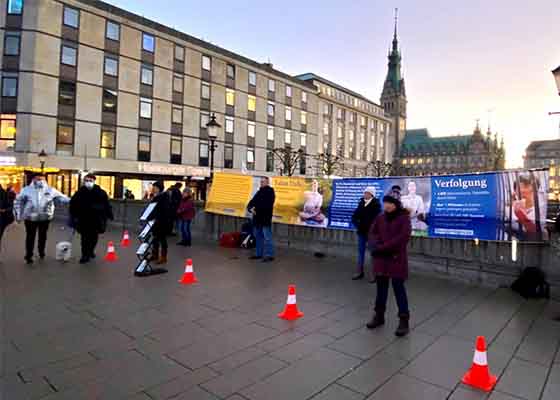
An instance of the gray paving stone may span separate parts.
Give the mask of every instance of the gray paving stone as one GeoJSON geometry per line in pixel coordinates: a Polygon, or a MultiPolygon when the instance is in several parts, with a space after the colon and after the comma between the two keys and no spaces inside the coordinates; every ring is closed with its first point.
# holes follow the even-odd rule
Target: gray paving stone
{"type": "MultiPolygon", "coordinates": [[[[458,338],[447,336],[443,336],[411,362],[403,371],[404,374],[414,377],[426,382],[453,390],[471,366],[474,352],[474,341],[470,342],[458,338]]],[[[490,367],[492,373],[499,376],[509,360],[509,356],[497,351],[488,352],[488,360],[490,367]]]]}
{"type": "Polygon", "coordinates": [[[184,393],[178,396],[173,398],[173,400],[219,400],[219,398],[197,386],[196,386],[184,393]]]}
{"type": "Polygon", "coordinates": [[[432,336],[414,330],[413,332],[406,337],[395,341],[386,347],[384,351],[403,360],[410,361],[436,341],[436,338],[432,336]]]}
{"type": "Polygon", "coordinates": [[[382,352],[358,367],[337,382],[340,384],[357,392],[368,395],[375,391],[401,369],[406,363],[406,361],[388,353],[382,352]]]}
{"type": "Polygon", "coordinates": [[[248,362],[264,356],[266,353],[265,351],[255,346],[239,351],[223,359],[209,365],[209,367],[213,370],[223,374],[223,373],[236,368],[248,362]]]}
{"type": "Polygon", "coordinates": [[[560,392],[560,364],[554,364],[550,372],[544,391],[542,400],[550,400],[557,399],[560,392]]]}
{"type": "Polygon", "coordinates": [[[217,374],[208,368],[204,367],[197,370],[188,372],[176,378],[158,385],[154,387],[146,389],[146,391],[152,399],[160,400],[169,399],[189,390],[193,387],[199,384],[207,381],[217,376],[217,374]]]}
{"type": "Polygon", "coordinates": [[[455,390],[448,400],[485,400],[488,398],[489,394],[480,390],[472,389],[466,386],[461,385],[455,390]]]}
{"type": "Polygon", "coordinates": [[[350,390],[337,384],[333,384],[312,398],[312,400],[362,400],[366,397],[350,390]]]}
{"type": "Polygon", "coordinates": [[[538,320],[531,328],[528,335],[524,339],[515,356],[518,358],[547,366],[553,361],[560,341],[560,322],[549,320],[538,320]]]}
{"type": "Polygon", "coordinates": [[[262,349],[267,352],[273,352],[279,348],[294,342],[304,336],[303,333],[294,331],[289,331],[280,334],[265,341],[261,342],[256,345],[257,347],[262,349]]]}
{"type": "Polygon", "coordinates": [[[456,314],[440,312],[418,325],[415,329],[417,331],[429,334],[435,336],[440,336],[446,333],[462,318],[456,314]]]}
{"type": "Polygon", "coordinates": [[[312,353],[318,349],[333,342],[335,339],[329,336],[321,334],[310,334],[292,343],[280,348],[274,352],[270,354],[271,356],[289,363],[291,363],[312,353]]]}
{"type": "Polygon", "coordinates": [[[398,374],[392,378],[376,392],[374,394],[367,398],[367,400],[388,400],[386,399],[397,400],[427,399],[434,400],[442,400],[446,399],[450,392],[440,387],[435,386],[401,374],[398,374]]]}
{"type": "Polygon", "coordinates": [[[22,399],[33,400],[42,398],[54,392],[53,390],[44,379],[35,379],[31,382],[25,383],[16,375],[11,374],[0,378],[0,388],[2,393],[6,399],[22,399]]]}
{"type": "MultiPolygon", "coordinates": [[[[365,328],[355,331],[327,346],[329,348],[366,360],[370,358],[375,354],[387,346],[394,338],[389,339],[387,333],[381,330],[371,331],[365,328]]],[[[386,326],[380,329],[390,330],[390,328],[386,326]]]]}
{"type": "Polygon", "coordinates": [[[519,400],[519,398],[518,397],[514,397],[507,394],[496,391],[494,391],[490,396],[488,399],[489,400],[519,400]]]}
{"type": "Polygon", "coordinates": [[[243,396],[251,400],[260,400],[264,399],[271,400],[302,399],[306,399],[321,391],[330,384],[359,364],[359,360],[355,358],[345,355],[329,349],[323,348],[309,356],[298,361],[286,368],[250,387],[245,389],[240,392],[243,396]]]}
{"type": "Polygon", "coordinates": [[[543,366],[514,358],[510,363],[495,388],[501,392],[526,399],[536,399],[540,396],[547,374],[547,369],[543,366]]]}
{"type": "Polygon", "coordinates": [[[262,379],[285,367],[288,364],[268,356],[265,356],[250,362],[232,371],[230,371],[221,376],[215,378],[201,385],[206,390],[222,398],[228,397],[246,387],[258,382],[262,379]]]}

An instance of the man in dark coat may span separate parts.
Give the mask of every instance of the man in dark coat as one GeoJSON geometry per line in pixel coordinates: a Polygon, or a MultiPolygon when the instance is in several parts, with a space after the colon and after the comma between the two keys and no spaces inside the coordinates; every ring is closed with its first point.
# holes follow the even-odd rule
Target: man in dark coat
{"type": "Polygon", "coordinates": [[[180,204],[182,199],[182,192],[181,194],[182,183],[177,182],[167,190],[170,197],[170,202],[169,202],[171,209],[173,221],[171,235],[175,235],[174,228],[178,232],[180,231],[179,224],[179,220],[176,215],[180,204]]]}
{"type": "Polygon", "coordinates": [[[95,247],[97,245],[99,234],[105,233],[108,219],[113,220],[113,215],[112,210],[107,193],[102,188],[95,184],[96,177],[92,174],[89,174],[84,177],[84,184],[72,197],[70,203],[70,214],[73,226],[81,234],[81,241],[82,255],[80,261],[83,264],[88,262],[95,257],[95,247]]]}
{"type": "Polygon", "coordinates": [[[269,186],[269,177],[262,177],[260,183],[260,188],[249,203],[247,209],[253,214],[253,220],[254,232],[256,243],[256,255],[249,258],[254,259],[261,259],[265,262],[269,262],[274,260],[274,245],[272,235],[272,221],[275,198],[275,193],[273,188],[269,186]]]}
{"type": "MultiPolygon", "coordinates": [[[[369,230],[374,220],[381,213],[381,206],[375,195],[375,187],[367,187],[364,192],[364,196],[360,201],[352,217],[352,221],[357,230],[358,240],[358,262],[356,272],[352,278],[354,280],[358,280],[364,278],[364,270],[365,256],[368,239],[369,230]]],[[[374,282],[373,273],[370,282],[374,282]]]]}
{"type": "Polygon", "coordinates": [[[11,186],[8,186],[6,190],[0,185],[0,252],[1,250],[1,243],[2,237],[6,228],[15,221],[14,212],[14,201],[16,196],[11,186]]]}
{"type": "Polygon", "coordinates": [[[399,311],[399,325],[395,333],[398,337],[407,335],[409,331],[409,310],[406,289],[404,284],[408,276],[408,266],[407,245],[411,236],[411,224],[408,211],[403,208],[400,199],[400,191],[393,190],[383,197],[384,213],[378,216],[370,229],[369,238],[369,246],[373,249],[374,269],[377,279],[377,295],[375,305],[375,313],[372,319],[366,326],[371,330],[384,324],[384,317],[388,295],[389,281],[391,280],[399,311]]]}
{"type": "Polygon", "coordinates": [[[152,191],[153,197],[151,202],[156,204],[151,216],[154,220],[154,224],[152,228],[153,240],[153,250],[151,258],[152,261],[157,260],[157,264],[163,264],[167,263],[168,245],[167,236],[170,235],[173,228],[175,213],[171,205],[171,199],[168,192],[164,192],[163,182],[157,181],[152,184],[152,191]]]}

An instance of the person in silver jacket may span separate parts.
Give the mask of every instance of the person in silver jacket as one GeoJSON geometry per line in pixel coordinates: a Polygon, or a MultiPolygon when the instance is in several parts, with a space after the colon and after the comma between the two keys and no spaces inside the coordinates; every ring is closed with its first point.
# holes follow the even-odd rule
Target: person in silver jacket
{"type": "Polygon", "coordinates": [[[32,183],[24,188],[16,198],[14,204],[14,211],[17,223],[24,221],[26,232],[26,246],[25,261],[29,264],[33,263],[33,253],[35,245],[35,238],[38,231],[38,252],[41,259],[45,258],[45,250],[49,225],[54,216],[55,202],[67,203],[71,200],[66,196],[55,189],[48,186],[45,175],[38,173],[33,176],[32,183]]]}

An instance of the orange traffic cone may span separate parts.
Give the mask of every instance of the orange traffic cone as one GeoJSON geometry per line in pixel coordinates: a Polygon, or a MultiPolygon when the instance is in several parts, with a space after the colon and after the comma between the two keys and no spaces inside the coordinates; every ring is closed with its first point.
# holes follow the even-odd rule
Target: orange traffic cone
{"type": "Polygon", "coordinates": [[[497,382],[496,376],[491,375],[488,367],[486,346],[484,337],[481,336],[477,337],[476,345],[472,367],[470,369],[463,377],[462,382],[467,385],[480,389],[487,392],[491,391],[497,382]]]}
{"type": "Polygon", "coordinates": [[[112,241],[109,241],[108,244],[107,249],[107,253],[105,257],[105,261],[107,261],[112,262],[117,261],[118,257],[117,257],[114,245],[112,241]]]}
{"type": "Polygon", "coordinates": [[[287,320],[292,321],[304,316],[304,314],[298,310],[297,306],[296,297],[296,289],[295,285],[289,285],[288,292],[287,302],[284,311],[278,315],[278,317],[287,320]]]}
{"type": "Polygon", "coordinates": [[[130,245],[130,241],[129,234],[127,230],[125,230],[123,234],[123,237],[121,241],[121,247],[127,247],[130,245]]]}
{"type": "Polygon", "coordinates": [[[179,283],[186,285],[188,284],[192,284],[198,282],[198,281],[195,276],[193,270],[193,264],[192,259],[187,259],[185,266],[185,270],[183,276],[181,280],[179,280],[179,283]]]}

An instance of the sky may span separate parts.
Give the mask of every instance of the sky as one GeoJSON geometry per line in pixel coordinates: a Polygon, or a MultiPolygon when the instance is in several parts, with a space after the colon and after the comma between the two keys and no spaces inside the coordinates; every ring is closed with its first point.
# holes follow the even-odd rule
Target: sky
{"type": "Polygon", "coordinates": [[[277,69],[293,75],[311,71],[378,102],[387,70],[387,52],[392,39],[395,7],[399,7],[399,35],[408,100],[408,128],[428,128],[433,136],[442,136],[471,133],[478,118],[484,131],[489,124],[505,139],[508,167],[522,166],[524,150],[531,140],[555,139],[560,137],[560,115],[550,117],[547,112],[560,111],[560,101],[551,70],[560,65],[560,0],[471,0],[467,1],[423,0],[384,1],[380,0],[286,0],[282,1],[212,0],[206,2],[189,0],[105,0],[113,4],[260,62],[272,62],[277,69]]]}

